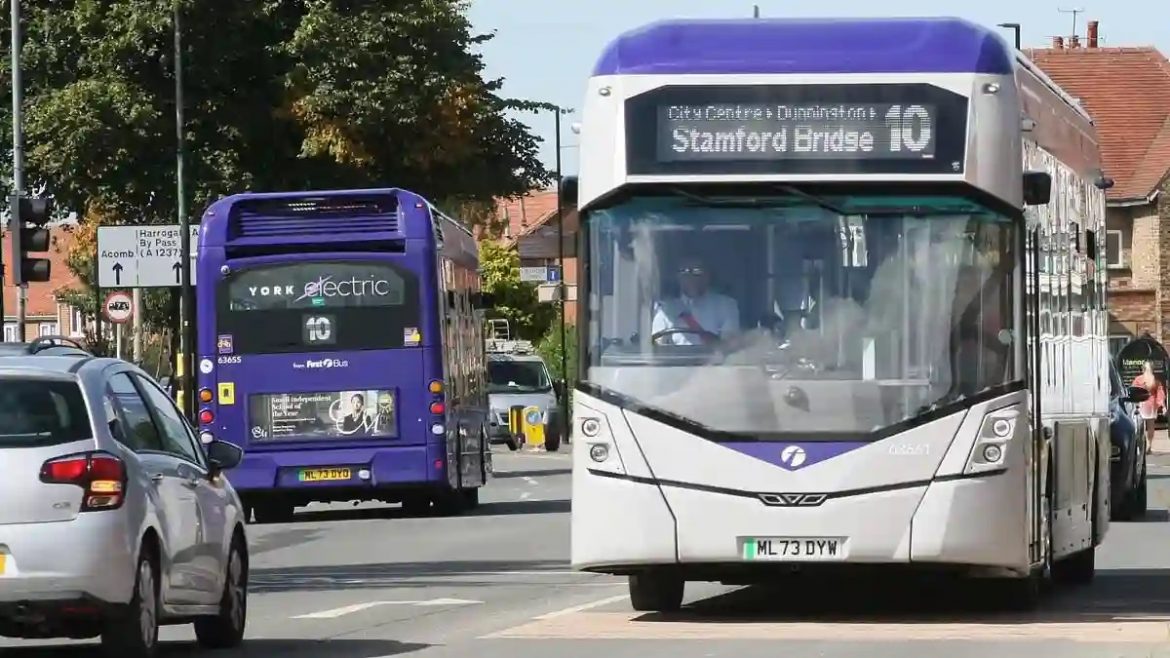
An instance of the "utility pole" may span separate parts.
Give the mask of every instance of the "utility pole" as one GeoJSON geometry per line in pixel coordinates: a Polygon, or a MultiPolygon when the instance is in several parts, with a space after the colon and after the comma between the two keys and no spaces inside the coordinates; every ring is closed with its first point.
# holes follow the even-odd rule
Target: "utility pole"
{"type": "Polygon", "coordinates": [[[179,384],[178,400],[183,411],[190,419],[194,417],[193,405],[194,399],[192,383],[191,352],[193,348],[193,326],[191,318],[193,307],[192,291],[190,279],[190,241],[189,220],[186,206],[184,168],[184,156],[185,152],[182,41],[180,3],[176,0],[173,8],[174,34],[174,68],[176,109],[175,122],[177,143],[176,152],[177,211],[180,234],[180,289],[179,312],[180,335],[175,374],[179,384]]]}
{"type": "MultiPolygon", "coordinates": [[[[23,95],[20,56],[21,58],[20,9],[19,0],[10,0],[11,14],[11,46],[13,146],[13,195],[19,198],[24,194],[24,159],[22,121],[23,95]]],[[[25,332],[27,284],[22,283],[17,287],[16,294],[17,311],[16,342],[25,342],[25,332]]],[[[16,280],[14,268],[21,267],[21,262],[9,263],[9,269],[12,274],[12,281],[16,280]]],[[[2,311],[2,301],[0,301],[0,311],[2,311]]],[[[10,240],[16,237],[10,235],[10,240]]]]}

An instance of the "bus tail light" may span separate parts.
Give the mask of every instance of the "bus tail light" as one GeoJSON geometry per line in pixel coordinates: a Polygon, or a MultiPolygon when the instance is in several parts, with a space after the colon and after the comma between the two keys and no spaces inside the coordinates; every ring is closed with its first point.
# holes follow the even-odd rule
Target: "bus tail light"
{"type": "Polygon", "coordinates": [[[206,404],[211,403],[214,397],[213,393],[210,389],[204,388],[199,391],[199,398],[202,403],[206,404]]]}
{"type": "Polygon", "coordinates": [[[1016,433],[1020,413],[1015,406],[994,410],[986,416],[981,425],[978,436],[969,457],[965,470],[965,474],[976,474],[1003,470],[1007,465],[1008,447],[1016,433]]]}
{"type": "Polygon", "coordinates": [[[445,411],[445,406],[443,402],[439,401],[431,402],[430,408],[430,412],[435,415],[442,415],[445,411]]]}
{"type": "Polygon", "coordinates": [[[434,462],[434,466],[435,470],[443,470],[445,463],[443,459],[436,459],[434,462]]]}
{"type": "Polygon", "coordinates": [[[211,424],[214,420],[214,413],[209,409],[203,409],[199,415],[199,419],[200,423],[205,424],[211,424]]]}
{"type": "Polygon", "coordinates": [[[92,452],[66,456],[46,461],[42,466],[40,474],[40,481],[50,484],[69,484],[81,487],[84,491],[80,512],[116,509],[122,506],[127,478],[125,466],[121,459],[111,454],[100,452],[92,452]]]}

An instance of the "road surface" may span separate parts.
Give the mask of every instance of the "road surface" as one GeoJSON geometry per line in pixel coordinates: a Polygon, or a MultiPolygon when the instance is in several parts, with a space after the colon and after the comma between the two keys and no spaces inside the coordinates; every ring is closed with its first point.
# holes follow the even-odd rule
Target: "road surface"
{"type": "MultiPolygon", "coordinates": [[[[570,572],[568,566],[569,454],[510,453],[505,450],[496,457],[497,478],[484,493],[480,509],[466,517],[429,519],[404,518],[394,507],[352,509],[341,506],[301,509],[294,523],[252,527],[253,574],[248,639],[243,649],[213,655],[258,658],[376,658],[398,656],[413,658],[597,658],[812,657],[903,658],[1030,657],[1170,657],[1170,456],[1158,455],[1151,466],[1151,511],[1142,522],[1115,524],[1098,557],[1098,578],[1091,587],[1059,591],[1039,612],[1024,614],[988,614],[974,593],[948,594],[894,583],[861,585],[847,582],[830,587],[740,588],[693,584],[688,587],[688,609],[673,616],[634,614],[628,606],[624,579],[570,572]]],[[[93,656],[93,643],[0,643],[3,658],[77,658],[93,656]]],[[[163,656],[198,656],[189,627],[166,628],[163,656]]]]}

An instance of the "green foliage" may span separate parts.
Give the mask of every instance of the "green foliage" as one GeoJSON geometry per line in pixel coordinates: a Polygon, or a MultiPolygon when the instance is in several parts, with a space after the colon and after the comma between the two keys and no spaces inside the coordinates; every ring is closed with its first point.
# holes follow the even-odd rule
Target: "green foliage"
{"type": "Polygon", "coordinates": [[[538,352],[545,361],[552,377],[556,379],[565,379],[570,388],[575,384],[579,377],[578,362],[578,337],[576,325],[566,323],[564,334],[566,361],[566,368],[562,369],[561,330],[561,322],[559,312],[547,332],[537,345],[538,352]]]}
{"type": "MultiPolygon", "coordinates": [[[[465,0],[177,0],[182,16],[185,159],[189,215],[196,219],[206,205],[223,195],[241,191],[397,185],[436,199],[479,205],[471,220],[488,218],[481,205],[493,197],[521,194],[548,181],[550,175],[537,158],[538,138],[504,112],[510,109],[540,109],[498,96],[502,81],[483,79],[483,62],[473,50],[492,36],[472,34],[465,0]]],[[[75,211],[84,223],[68,264],[86,288],[92,283],[95,225],[174,223],[177,219],[173,0],[22,0],[23,28],[22,70],[26,102],[26,179],[29,189],[46,188],[62,209],[75,211]]],[[[151,291],[145,296],[146,320],[153,327],[174,326],[175,302],[171,291],[151,291]]],[[[11,155],[0,149],[0,175],[11,179],[11,155]]],[[[11,125],[10,106],[0,103],[0,125],[11,125]]],[[[0,79],[11,79],[9,59],[0,57],[0,79]]],[[[0,31],[8,32],[8,12],[0,12],[0,31]]]]}
{"type": "Polygon", "coordinates": [[[486,312],[486,319],[504,318],[508,320],[514,338],[535,340],[546,333],[556,315],[556,308],[553,304],[540,303],[537,297],[536,284],[520,282],[519,257],[516,250],[493,240],[482,240],[480,244],[480,263],[484,291],[492,294],[495,298],[494,307],[486,312]]]}

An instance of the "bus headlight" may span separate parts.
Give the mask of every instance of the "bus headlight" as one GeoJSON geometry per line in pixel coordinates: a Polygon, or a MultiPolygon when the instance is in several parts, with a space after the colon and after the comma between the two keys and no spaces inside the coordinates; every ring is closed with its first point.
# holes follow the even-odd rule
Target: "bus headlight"
{"type": "Polygon", "coordinates": [[[581,423],[581,430],[583,435],[589,438],[594,438],[601,432],[601,424],[599,420],[595,418],[584,418],[581,423]]]}
{"type": "Polygon", "coordinates": [[[993,411],[984,418],[979,430],[979,434],[971,452],[965,470],[965,474],[976,474],[1003,470],[1007,464],[1008,448],[1016,432],[1020,413],[1018,407],[1012,406],[993,411]]]}
{"type": "Polygon", "coordinates": [[[607,461],[609,454],[609,447],[605,444],[593,444],[590,448],[590,457],[594,462],[601,463],[607,461]]]}
{"type": "Polygon", "coordinates": [[[999,445],[992,444],[984,445],[983,454],[984,461],[991,463],[996,463],[1002,460],[1003,450],[999,445]]]}

